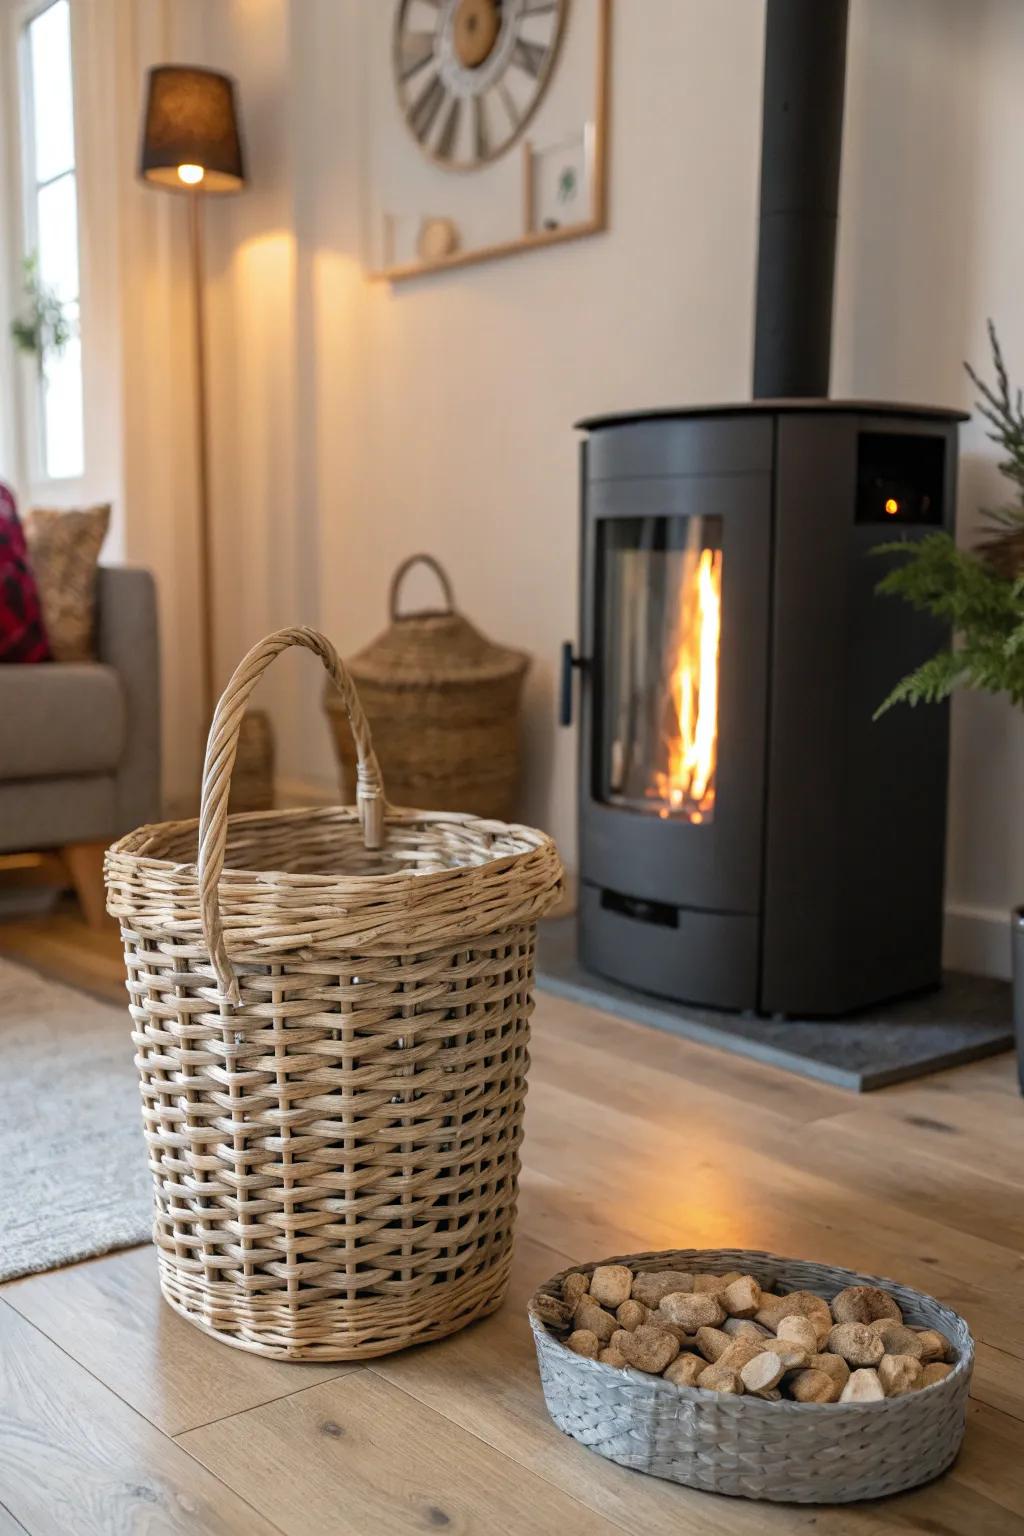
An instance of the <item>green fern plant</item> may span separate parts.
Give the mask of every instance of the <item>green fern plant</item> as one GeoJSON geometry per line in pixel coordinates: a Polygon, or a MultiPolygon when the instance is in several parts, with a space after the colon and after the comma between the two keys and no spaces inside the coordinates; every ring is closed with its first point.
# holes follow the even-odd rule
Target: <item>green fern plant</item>
{"type": "Polygon", "coordinates": [[[985,514],[989,529],[977,552],[960,550],[949,535],[937,532],[913,544],[894,542],[881,545],[874,552],[900,559],[878,584],[879,593],[900,598],[950,625],[953,642],[901,680],[876,712],[876,718],[898,703],[914,704],[944,700],[960,687],[1008,695],[1015,705],[1024,706],[1024,416],[1022,391],[1012,392],[993,324],[988,322],[996,377],[995,387],[987,385],[967,363],[964,368],[980,392],[979,410],[992,426],[989,437],[1000,444],[1006,456],[999,468],[1017,488],[1021,504],[985,514]]]}
{"type": "Polygon", "coordinates": [[[880,593],[903,598],[919,611],[926,612],[950,624],[955,643],[936,654],[897,684],[876,714],[900,703],[938,702],[962,687],[1009,695],[1015,705],[1024,705],[1024,577],[1007,578],[980,554],[960,550],[946,533],[936,533],[913,545],[897,542],[881,545],[876,553],[899,556],[903,561],[888,572],[877,586],[880,593]]]}

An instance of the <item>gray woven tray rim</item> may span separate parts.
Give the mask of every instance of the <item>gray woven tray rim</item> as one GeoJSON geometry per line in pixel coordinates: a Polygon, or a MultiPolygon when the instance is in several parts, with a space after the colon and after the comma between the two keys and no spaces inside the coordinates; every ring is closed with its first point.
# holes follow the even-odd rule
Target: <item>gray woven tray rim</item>
{"type": "MultiPolygon", "coordinates": [[[[851,1425],[886,1416],[891,1424],[919,1413],[922,1398],[937,1403],[966,1397],[974,1359],[974,1342],[964,1318],[929,1294],[884,1277],[802,1259],[787,1258],[763,1250],[687,1249],[618,1255],[568,1267],[537,1287],[527,1311],[544,1378],[545,1355],[557,1357],[559,1369],[575,1380],[621,1392],[624,1385],[634,1388],[645,1404],[689,1402],[698,1415],[714,1412],[720,1422],[735,1422],[737,1428],[765,1423],[777,1428],[781,1421],[806,1424],[799,1433],[810,1433],[815,1423],[830,1439],[850,1433],[851,1425]],[[573,1353],[546,1326],[534,1310],[539,1295],[559,1295],[562,1278],[573,1272],[591,1273],[598,1265],[619,1263],[650,1272],[674,1268],[709,1271],[742,1268],[745,1273],[779,1275],[811,1268],[827,1278],[812,1284],[805,1279],[796,1287],[822,1293],[827,1301],[847,1285],[874,1285],[894,1296],[910,1322],[917,1311],[934,1312],[926,1326],[942,1326],[958,1355],[951,1371],[944,1379],[915,1393],[868,1403],[801,1404],[787,1401],[775,1403],[754,1397],[706,1393],[695,1387],[678,1386],[660,1377],[631,1368],[618,1368],[573,1353]]],[[[751,1497],[836,1502],[845,1497],[873,1497],[872,1493],[837,1494],[832,1484],[817,1494],[812,1479],[792,1493],[768,1492],[754,1494],[730,1485],[717,1490],[751,1497]]],[[[891,1493],[935,1476],[955,1459],[963,1429],[941,1467],[920,1478],[908,1463],[907,1479],[883,1490],[891,1493]]],[[[704,1465],[693,1487],[717,1488],[713,1477],[704,1465]]],[[[571,1435],[573,1430],[560,1423],[544,1380],[545,1401],[557,1425],[571,1435]]],[[[674,1481],[690,1482],[689,1476],[658,1472],[674,1481]]],[[[723,1483],[735,1481],[735,1469],[731,1468],[723,1483]]],[[[624,1459],[591,1446],[614,1461],[624,1459]]],[[[639,1440],[644,1427],[638,1424],[635,1433],[639,1440]]],[[[626,1464],[638,1466],[632,1456],[626,1464]]]]}

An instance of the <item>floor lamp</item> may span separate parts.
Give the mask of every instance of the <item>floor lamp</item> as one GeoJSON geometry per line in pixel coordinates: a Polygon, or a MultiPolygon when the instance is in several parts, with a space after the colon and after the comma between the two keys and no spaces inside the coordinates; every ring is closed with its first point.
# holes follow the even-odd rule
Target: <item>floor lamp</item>
{"type": "MultiPolygon", "coordinates": [[[[237,193],[246,183],[234,81],[227,75],[198,66],[162,65],[149,70],[139,166],[140,177],[151,185],[183,195],[188,204],[194,334],[199,571],[199,629],[204,730],[211,720],[216,699],[213,629],[213,566],[209,498],[209,468],[203,270],[202,205],[205,197],[237,193]]],[[[268,717],[262,712],[249,710],[243,722],[231,800],[232,810],[268,808],[273,802],[273,740],[268,717]]]]}

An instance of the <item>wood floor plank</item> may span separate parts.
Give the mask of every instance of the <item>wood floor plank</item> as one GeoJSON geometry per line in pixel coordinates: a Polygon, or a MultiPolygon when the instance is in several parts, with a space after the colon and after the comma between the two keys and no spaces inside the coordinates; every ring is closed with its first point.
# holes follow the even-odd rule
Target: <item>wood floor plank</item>
{"type": "MultiPolygon", "coordinates": [[[[892,1137],[893,1126],[898,1126],[904,1160],[908,1161],[920,1155],[938,1159],[974,1173],[984,1179],[993,1178],[1014,1184],[1020,1177],[1019,1158],[1024,1135],[1019,1106],[1009,1106],[1007,1113],[997,1113],[994,1105],[971,1104],[967,1114],[965,1106],[948,1097],[940,1101],[929,1098],[904,1103],[898,1115],[884,1108],[863,1106],[851,1113],[850,1119],[864,1131],[892,1137]]],[[[841,1117],[833,1123],[840,1128],[844,1121],[841,1117]]]]}
{"type": "MultiPolygon", "coordinates": [[[[662,1067],[641,1056],[623,1062],[603,1051],[565,1039],[542,1027],[534,1029],[531,1044],[531,1061],[544,1081],[558,1086],[593,1105],[597,1116],[609,1106],[651,1122],[679,1125],[681,1102],[686,1104],[685,1122],[688,1135],[719,1134],[723,1125],[741,1119],[746,1140],[754,1142],[760,1134],[792,1135],[796,1123],[786,1108],[768,1101],[760,1104],[738,1101],[721,1087],[702,1086],[699,1094],[681,1082],[679,1097],[668,1091],[673,1080],[662,1067]]],[[[848,1110],[848,1104],[828,1106],[832,1113],[848,1110]]]]}
{"type": "MultiPolygon", "coordinates": [[[[943,1223],[986,1240],[996,1231],[1003,1246],[1024,1248],[1024,1202],[1016,1198],[1024,1149],[1024,1118],[1018,1112],[1012,1135],[1004,1133],[1017,1160],[1013,1183],[958,1164],[948,1138],[918,1137],[911,1154],[907,1129],[874,1107],[887,1102],[887,1091],[862,1100],[846,1094],[818,1118],[803,1120],[797,1139],[784,1109],[738,1104],[721,1091],[704,1090],[698,1095],[686,1094],[685,1130],[690,1139],[709,1135],[718,1143],[726,1133],[731,1147],[826,1171],[830,1178],[912,1211],[941,1208],[943,1223]]],[[[592,1102],[598,1115],[609,1102],[618,1110],[666,1127],[675,1135],[679,1130],[678,1101],[667,1091],[665,1075],[646,1058],[619,1061],[611,1075],[607,1053],[543,1027],[536,1031],[531,1055],[542,1080],[592,1102]]]]}
{"type": "Polygon", "coordinates": [[[972,1397],[1024,1423],[1024,1371],[1019,1360],[1005,1351],[979,1341],[976,1345],[976,1360],[971,1389],[972,1397]]]}
{"type": "Polygon", "coordinates": [[[585,1507],[529,1470],[367,1369],[186,1434],[176,1441],[231,1487],[244,1489],[287,1536],[394,1536],[440,1528],[457,1536],[508,1531],[516,1536],[596,1536],[616,1530],[585,1507]]]}
{"type": "Polygon", "coordinates": [[[119,1399],[4,1302],[0,1300],[0,1493],[13,1518],[33,1536],[198,1536],[273,1536],[275,1528],[246,1502],[119,1399]]]}
{"type": "MultiPolygon", "coordinates": [[[[703,1089],[722,1094],[733,1104],[769,1108],[798,1123],[847,1110],[857,1097],[853,1093],[654,1029],[545,993],[538,993],[534,1037],[583,1047],[627,1066],[639,1062],[681,1079],[701,1093],[687,1093],[687,1100],[703,1100],[703,1089]]],[[[618,1070],[609,1067],[613,1083],[618,1070]]]]}
{"type": "Polygon", "coordinates": [[[1018,1518],[1024,1517],[1024,1423],[980,1402],[971,1402],[968,1409],[966,1442],[952,1474],[957,1481],[974,1492],[984,1496],[1018,1518]]]}
{"type": "Polygon", "coordinates": [[[159,1289],[155,1251],[149,1246],[6,1284],[0,1291],[0,1297],[157,1427],[172,1435],[329,1379],[351,1368],[344,1365],[295,1364],[273,1361],[220,1344],[186,1322],[163,1301],[159,1289]]]}
{"type": "MultiPolygon", "coordinates": [[[[912,1147],[899,1124],[878,1116],[862,1118],[855,1114],[821,1121],[806,1126],[801,1134],[800,1155],[805,1162],[828,1169],[829,1176],[870,1196],[916,1211],[938,1212],[944,1225],[985,1241],[997,1234],[1001,1246],[1024,1250],[1024,1203],[1019,1196],[1019,1184],[960,1164],[951,1148],[916,1143],[912,1147]]],[[[787,1154],[766,1136],[762,1144],[766,1152],[787,1154]]],[[[1024,1157],[1024,1119],[1016,1140],[1020,1156],[1024,1157]]]]}

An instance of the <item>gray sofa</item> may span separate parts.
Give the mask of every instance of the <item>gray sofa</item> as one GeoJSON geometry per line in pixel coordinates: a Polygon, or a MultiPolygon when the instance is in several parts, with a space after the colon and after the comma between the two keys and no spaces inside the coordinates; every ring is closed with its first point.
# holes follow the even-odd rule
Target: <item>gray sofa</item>
{"type": "Polygon", "coordinates": [[[158,819],[160,812],[160,699],[157,612],[154,582],[148,571],[119,567],[99,567],[97,594],[97,661],[88,663],[0,666],[0,853],[60,849],[90,922],[102,921],[101,852],[110,842],[139,824],[158,819]]]}

